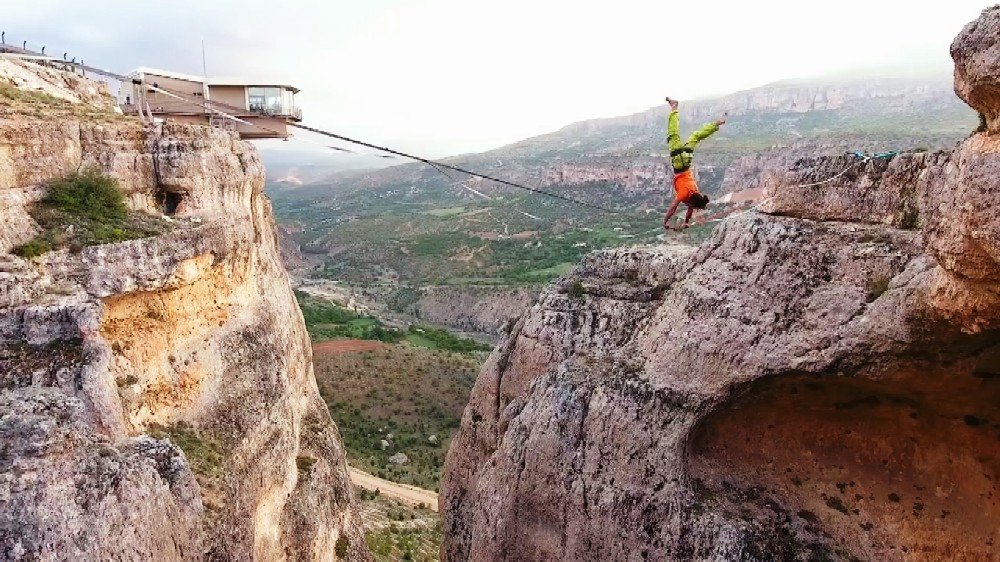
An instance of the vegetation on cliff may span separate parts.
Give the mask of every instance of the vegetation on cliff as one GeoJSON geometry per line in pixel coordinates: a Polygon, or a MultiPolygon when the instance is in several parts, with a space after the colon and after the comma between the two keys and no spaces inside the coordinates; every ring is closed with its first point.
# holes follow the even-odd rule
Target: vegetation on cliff
{"type": "MultiPolygon", "coordinates": [[[[658,210],[669,193],[669,185],[638,197],[604,181],[559,189],[564,194],[626,209],[623,215],[611,215],[573,207],[532,195],[506,194],[493,200],[466,201],[467,192],[440,185],[432,178],[411,189],[395,183],[382,187],[341,195],[332,201],[326,194],[318,205],[315,195],[329,188],[319,186],[289,192],[273,185],[269,190],[279,221],[295,232],[294,237],[312,268],[308,276],[368,285],[383,282],[413,286],[436,285],[463,286],[537,286],[558,278],[592,250],[629,244],[654,242],[661,233],[662,214],[658,210]],[[458,213],[456,202],[465,202],[458,213]],[[535,218],[523,215],[521,211],[530,212],[535,218]],[[643,209],[658,209],[647,214],[643,209]]],[[[715,225],[709,224],[671,235],[671,239],[696,244],[705,239],[715,225]]]]}
{"type": "Polygon", "coordinates": [[[9,105],[19,103],[45,105],[69,105],[68,102],[59,99],[45,92],[27,90],[19,88],[5,81],[0,81],[0,99],[4,100],[4,105],[9,105]]]}
{"type": "Polygon", "coordinates": [[[14,249],[14,253],[22,257],[33,258],[55,249],[68,248],[79,251],[82,247],[117,242],[162,234],[169,226],[160,219],[146,214],[129,212],[117,180],[95,169],[85,169],[49,182],[48,195],[32,208],[31,215],[43,230],[37,237],[14,249]]]}
{"type": "Polygon", "coordinates": [[[437,490],[446,453],[453,433],[457,427],[480,365],[476,358],[460,354],[401,346],[388,346],[377,350],[348,353],[327,353],[318,348],[314,355],[315,372],[320,391],[340,429],[351,465],[386,479],[437,490]],[[401,451],[409,458],[405,464],[395,464],[388,459],[401,451]]]}
{"type": "Polygon", "coordinates": [[[296,291],[296,296],[312,341],[321,341],[339,338],[345,338],[380,341],[394,343],[401,341],[404,335],[397,330],[384,326],[378,319],[358,314],[330,301],[310,296],[300,291],[296,291]]]}
{"type": "Polygon", "coordinates": [[[387,498],[384,494],[362,491],[361,496],[362,504],[361,517],[365,531],[367,545],[374,559],[379,562],[410,560],[417,562],[432,562],[440,559],[439,554],[442,537],[442,524],[437,514],[424,507],[413,508],[387,498]]]}
{"type": "Polygon", "coordinates": [[[376,318],[355,313],[333,302],[297,291],[296,295],[314,345],[315,372],[321,393],[341,432],[351,465],[386,479],[437,490],[445,455],[452,434],[459,425],[461,415],[483,356],[490,346],[454,334],[444,329],[423,325],[412,325],[405,329],[390,328],[376,318]],[[392,462],[390,458],[399,453],[406,454],[406,462],[392,462]],[[341,340],[343,347],[321,345],[329,340],[341,340]],[[356,339],[385,344],[363,345],[356,339]]]}
{"type": "Polygon", "coordinates": [[[390,343],[406,342],[417,347],[461,353],[488,352],[492,347],[469,338],[459,337],[444,329],[423,325],[411,325],[405,330],[388,327],[375,317],[358,314],[328,300],[313,297],[298,290],[296,295],[311,338],[315,342],[343,338],[378,341],[390,343]]]}

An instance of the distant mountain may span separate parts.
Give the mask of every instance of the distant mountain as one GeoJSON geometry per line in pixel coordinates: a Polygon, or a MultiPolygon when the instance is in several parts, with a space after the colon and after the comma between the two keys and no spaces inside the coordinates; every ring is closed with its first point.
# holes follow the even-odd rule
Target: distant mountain
{"type": "MultiPolygon", "coordinates": [[[[730,165],[735,176],[745,175],[747,158],[771,154],[785,158],[797,152],[812,156],[849,150],[907,150],[950,146],[968,134],[977,124],[977,116],[954,95],[947,72],[928,76],[851,78],[842,76],[819,79],[779,82],[711,99],[681,102],[681,122],[684,135],[701,123],[729,112],[729,121],[723,130],[699,147],[698,170],[702,186],[708,192],[737,189],[741,186],[725,179],[730,165]]],[[[606,181],[628,190],[662,189],[669,175],[664,161],[666,105],[631,115],[582,121],[552,132],[479,154],[467,154],[443,160],[511,180],[555,187],[606,181]]],[[[316,180],[316,187],[329,186],[340,192],[452,183],[438,172],[423,164],[405,164],[376,171],[340,172],[316,180]]],[[[474,179],[469,184],[480,190],[507,189],[474,179]]]]}
{"type": "MultiPolygon", "coordinates": [[[[732,94],[719,98],[681,103],[682,134],[728,111],[730,121],[718,134],[702,145],[699,163],[707,167],[728,166],[736,157],[810,139],[822,139],[821,143],[860,149],[908,150],[919,146],[932,147],[950,145],[966,135],[976,124],[976,115],[952,93],[949,77],[870,80],[832,84],[784,82],[732,94]]],[[[524,159],[529,162],[548,160],[558,167],[561,160],[573,165],[586,164],[606,167],[610,158],[664,153],[667,106],[659,106],[633,115],[574,123],[553,133],[532,138],[489,152],[486,156],[524,159]]]]}

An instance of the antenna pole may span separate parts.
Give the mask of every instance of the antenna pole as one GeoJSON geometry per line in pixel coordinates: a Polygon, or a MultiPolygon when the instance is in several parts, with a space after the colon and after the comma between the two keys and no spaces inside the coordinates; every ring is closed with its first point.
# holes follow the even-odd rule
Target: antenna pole
{"type": "Polygon", "coordinates": [[[203,68],[203,95],[205,111],[208,112],[208,108],[210,99],[209,85],[208,84],[207,69],[204,39],[203,38],[201,44],[202,48],[203,68]]]}

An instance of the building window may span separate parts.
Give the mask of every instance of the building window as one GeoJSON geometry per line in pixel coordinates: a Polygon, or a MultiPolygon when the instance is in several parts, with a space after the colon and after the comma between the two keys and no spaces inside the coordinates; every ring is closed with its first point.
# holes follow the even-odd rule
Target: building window
{"type": "Polygon", "coordinates": [[[272,87],[248,87],[249,108],[251,111],[269,114],[284,114],[288,108],[284,107],[282,100],[282,88],[272,87]]]}

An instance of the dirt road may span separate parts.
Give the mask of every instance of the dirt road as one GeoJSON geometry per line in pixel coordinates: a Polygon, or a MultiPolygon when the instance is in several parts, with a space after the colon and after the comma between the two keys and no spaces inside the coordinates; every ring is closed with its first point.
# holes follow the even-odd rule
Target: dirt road
{"type": "Polygon", "coordinates": [[[378,489],[382,495],[396,500],[411,506],[416,506],[422,503],[428,508],[436,512],[438,511],[438,493],[409,485],[392,482],[348,466],[351,480],[356,486],[373,491],[378,489]]]}

